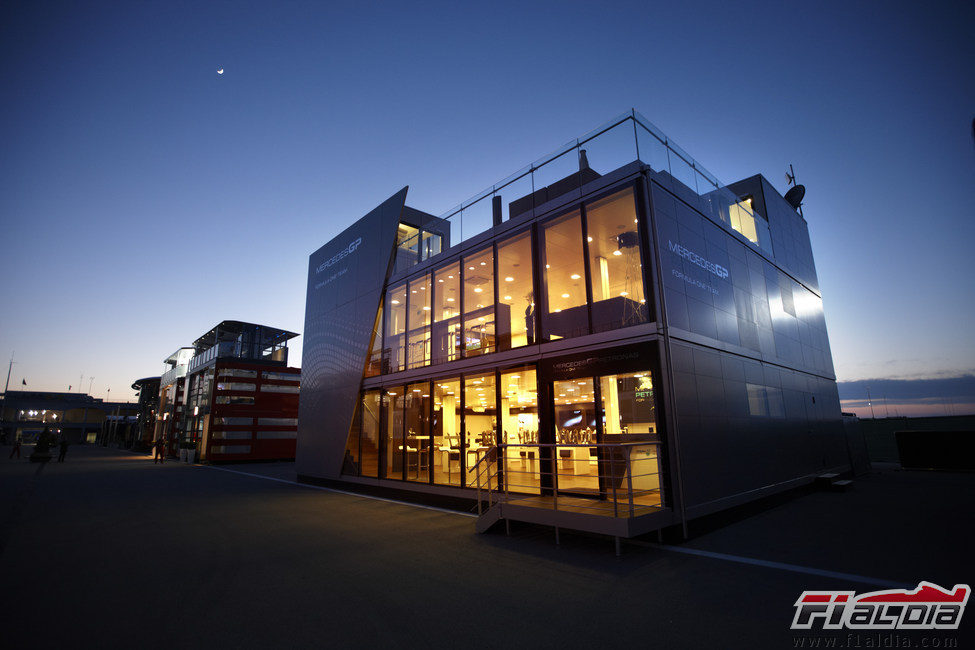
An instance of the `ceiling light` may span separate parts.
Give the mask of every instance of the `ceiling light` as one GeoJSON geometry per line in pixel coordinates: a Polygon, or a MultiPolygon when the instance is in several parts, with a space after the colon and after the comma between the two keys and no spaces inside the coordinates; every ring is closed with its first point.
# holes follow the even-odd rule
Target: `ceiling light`
{"type": "Polygon", "coordinates": [[[571,294],[565,293],[560,296],[563,298],[569,298],[571,294]]]}
{"type": "Polygon", "coordinates": [[[478,287],[477,286],[474,290],[475,293],[480,293],[483,291],[482,288],[478,287]]]}
{"type": "Polygon", "coordinates": [[[511,276],[507,276],[506,278],[505,276],[505,281],[510,282],[514,281],[514,278],[511,276]]]}
{"type": "Polygon", "coordinates": [[[587,241],[590,242],[594,241],[593,240],[593,239],[590,235],[588,238],[587,236],[587,241]]]}
{"type": "Polygon", "coordinates": [[[578,274],[572,274],[570,277],[571,279],[576,280],[580,279],[582,277],[578,274]]]}
{"type": "Polygon", "coordinates": [[[394,299],[390,302],[392,302],[392,304],[397,305],[401,303],[397,300],[394,299]]]}
{"type": "Polygon", "coordinates": [[[618,250],[613,251],[613,255],[616,256],[621,256],[622,254],[622,252],[621,251],[617,249],[618,250]]]}
{"type": "Polygon", "coordinates": [[[510,296],[505,296],[504,295],[503,300],[509,301],[512,300],[512,297],[510,296]]]}

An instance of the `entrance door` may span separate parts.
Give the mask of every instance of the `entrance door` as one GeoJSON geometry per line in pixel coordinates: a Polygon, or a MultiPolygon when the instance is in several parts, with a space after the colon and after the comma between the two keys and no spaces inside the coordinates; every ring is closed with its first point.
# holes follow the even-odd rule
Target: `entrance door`
{"type": "Polygon", "coordinates": [[[553,441],[556,445],[555,450],[554,465],[556,484],[560,493],[569,492],[581,495],[598,497],[600,493],[598,448],[594,445],[598,442],[598,427],[594,383],[591,376],[552,381],[553,422],[553,441]]]}

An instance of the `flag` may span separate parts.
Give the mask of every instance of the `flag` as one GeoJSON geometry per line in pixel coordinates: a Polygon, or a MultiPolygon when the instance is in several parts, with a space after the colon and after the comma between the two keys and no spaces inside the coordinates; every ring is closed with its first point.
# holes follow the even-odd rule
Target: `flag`
{"type": "Polygon", "coordinates": [[[25,379],[22,379],[22,385],[24,386],[28,385],[27,384],[25,379]]]}

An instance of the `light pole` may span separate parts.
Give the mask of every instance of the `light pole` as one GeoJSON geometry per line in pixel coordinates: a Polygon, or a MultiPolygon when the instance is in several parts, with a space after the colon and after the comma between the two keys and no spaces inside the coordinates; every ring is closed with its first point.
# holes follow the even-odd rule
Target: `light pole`
{"type": "Polygon", "coordinates": [[[5,386],[3,403],[0,407],[0,434],[5,433],[5,427],[4,414],[6,406],[6,402],[9,386],[9,381],[13,363],[13,352],[8,367],[8,373],[5,386]]]}

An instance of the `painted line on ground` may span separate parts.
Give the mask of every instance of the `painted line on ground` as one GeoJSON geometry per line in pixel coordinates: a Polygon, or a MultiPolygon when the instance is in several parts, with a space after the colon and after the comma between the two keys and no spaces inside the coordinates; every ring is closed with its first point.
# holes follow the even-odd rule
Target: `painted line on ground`
{"type": "Polygon", "coordinates": [[[366,499],[390,503],[449,514],[473,518],[477,518],[476,514],[464,512],[437,507],[370,495],[309,484],[247,472],[209,465],[193,465],[197,467],[202,467],[257,478],[278,482],[298,487],[312,489],[366,499]]]}
{"type": "MultiPolygon", "coordinates": [[[[910,583],[880,579],[848,573],[832,571],[797,565],[692,548],[647,542],[631,539],[625,541],[635,545],[683,554],[778,570],[890,588],[913,588],[917,586],[910,583]]],[[[207,468],[286,484],[294,486],[401,505],[471,518],[477,518],[476,514],[391,499],[309,484],[247,472],[209,465],[193,465],[207,468]]]]}
{"type": "Polygon", "coordinates": [[[746,557],[692,548],[653,543],[636,540],[628,540],[637,545],[690,555],[749,565],[829,578],[840,580],[898,589],[906,588],[910,589],[917,586],[910,583],[880,579],[848,573],[832,571],[785,563],[746,557]]]}

